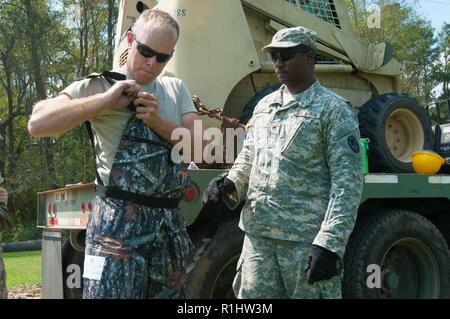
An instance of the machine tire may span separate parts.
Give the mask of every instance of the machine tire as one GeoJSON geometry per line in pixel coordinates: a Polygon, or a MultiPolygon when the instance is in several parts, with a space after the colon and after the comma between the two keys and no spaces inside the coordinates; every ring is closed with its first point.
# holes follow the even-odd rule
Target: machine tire
{"type": "Polygon", "coordinates": [[[360,109],[358,114],[361,137],[365,137],[370,139],[369,150],[368,149],[370,171],[375,172],[413,172],[411,156],[413,152],[420,151],[426,149],[433,150],[433,135],[431,125],[431,120],[426,110],[411,98],[404,94],[394,93],[389,93],[374,97],[363,105],[360,109]]]}
{"type": "Polygon", "coordinates": [[[369,213],[358,220],[349,240],[344,258],[343,298],[403,298],[407,299],[422,298],[448,298],[450,294],[450,258],[446,242],[437,228],[426,218],[418,214],[400,210],[387,210],[380,212],[369,213]],[[369,265],[379,265],[381,271],[379,279],[380,286],[369,288],[367,283],[374,283],[373,279],[374,269],[370,269],[369,265]]]}
{"type": "Polygon", "coordinates": [[[68,277],[72,274],[66,270],[68,266],[74,264],[80,266],[80,276],[83,274],[84,262],[84,253],[76,251],[72,246],[69,237],[63,241],[62,247],[62,262],[63,284],[63,291],[64,299],[82,299],[83,283],[82,277],[80,277],[80,284],[80,288],[69,288],[67,284],[68,277]]]}
{"type": "Polygon", "coordinates": [[[249,121],[253,114],[253,112],[256,106],[261,99],[267,95],[271,93],[272,93],[280,88],[281,84],[277,83],[279,84],[272,84],[264,88],[256,93],[249,101],[244,107],[240,118],[240,122],[244,124],[245,124],[249,121]]]}
{"type": "Polygon", "coordinates": [[[188,275],[186,287],[186,293],[188,298],[199,299],[231,299],[235,297],[232,288],[232,284],[236,271],[237,262],[241,252],[244,234],[239,228],[237,219],[233,220],[222,225],[206,248],[192,271],[188,275]]]}
{"type": "Polygon", "coordinates": [[[441,213],[429,216],[430,221],[437,227],[444,238],[446,242],[449,249],[450,249],[450,212],[444,212],[446,213],[441,213]]]}

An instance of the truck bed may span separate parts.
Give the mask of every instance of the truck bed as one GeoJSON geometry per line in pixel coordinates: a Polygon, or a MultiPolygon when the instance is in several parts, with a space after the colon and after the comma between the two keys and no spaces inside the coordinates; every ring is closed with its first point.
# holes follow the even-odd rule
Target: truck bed
{"type": "MultiPolygon", "coordinates": [[[[38,193],[38,208],[37,223],[38,227],[50,229],[85,229],[87,224],[89,214],[94,210],[95,198],[94,183],[70,185],[64,188],[38,193]]],[[[370,199],[393,198],[441,198],[450,199],[450,175],[393,174],[369,173],[364,176],[364,186],[361,204],[370,199]]],[[[180,205],[180,209],[184,213],[188,226],[194,222],[202,208],[201,195],[213,177],[227,171],[216,169],[190,170],[191,182],[194,193],[191,200],[183,199],[180,205]]]]}

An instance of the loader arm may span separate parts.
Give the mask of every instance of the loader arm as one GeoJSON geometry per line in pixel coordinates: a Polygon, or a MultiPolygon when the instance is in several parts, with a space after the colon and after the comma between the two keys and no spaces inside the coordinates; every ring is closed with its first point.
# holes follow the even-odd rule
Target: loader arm
{"type": "Polygon", "coordinates": [[[361,72],[367,72],[395,76],[400,74],[401,66],[392,56],[391,45],[384,43],[374,44],[369,44],[356,38],[352,33],[351,26],[344,0],[324,1],[316,0],[315,3],[323,3],[329,5],[329,17],[327,22],[326,16],[322,15],[321,18],[310,13],[302,7],[301,1],[294,4],[285,0],[277,0],[278,4],[274,5],[274,0],[241,0],[244,6],[270,19],[270,27],[279,24],[275,29],[283,27],[292,27],[298,25],[298,21],[302,21],[302,25],[316,31],[318,38],[318,49],[336,58],[352,63],[357,70],[361,72]]]}

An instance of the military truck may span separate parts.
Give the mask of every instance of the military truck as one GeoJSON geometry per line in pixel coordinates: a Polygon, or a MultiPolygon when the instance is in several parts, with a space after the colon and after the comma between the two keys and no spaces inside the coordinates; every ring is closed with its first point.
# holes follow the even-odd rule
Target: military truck
{"type": "MultiPolygon", "coordinates": [[[[128,49],[123,36],[144,8],[155,6],[172,14],[181,26],[181,34],[174,56],[166,68],[166,75],[182,78],[192,93],[200,97],[205,105],[222,107],[224,116],[239,118],[245,125],[259,99],[280,87],[269,58],[260,49],[270,41],[274,33],[282,28],[302,25],[317,31],[318,37],[316,75],[322,84],[348,100],[358,112],[361,135],[370,140],[368,152],[369,170],[364,176],[364,187],[357,220],[344,257],[343,294],[344,298],[449,298],[450,259],[448,247],[450,240],[450,175],[441,174],[433,175],[414,174],[411,155],[424,149],[440,150],[439,140],[435,143],[430,116],[415,99],[400,92],[398,79],[402,66],[393,58],[394,48],[388,43],[368,44],[354,36],[344,0],[183,0],[145,1],[121,0],[116,35],[115,68],[126,63],[128,49]]],[[[237,226],[241,207],[221,214],[204,209],[200,197],[211,179],[229,169],[228,164],[211,166],[198,164],[199,169],[190,170],[191,184],[180,205],[196,250],[189,260],[187,292],[189,298],[233,298],[231,286],[244,235],[237,226]]],[[[86,223],[95,205],[94,184],[80,184],[38,194],[38,226],[43,228],[42,282],[43,296],[49,298],[76,298],[80,296],[86,223]],[[63,232],[69,237],[64,240],[63,232]]],[[[223,128],[222,122],[207,116],[202,116],[203,126],[223,128]]]]}

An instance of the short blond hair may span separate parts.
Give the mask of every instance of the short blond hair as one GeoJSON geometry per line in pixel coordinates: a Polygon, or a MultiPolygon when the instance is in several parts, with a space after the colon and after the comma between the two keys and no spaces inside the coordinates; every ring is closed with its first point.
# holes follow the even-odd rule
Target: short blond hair
{"type": "Polygon", "coordinates": [[[168,13],[164,11],[157,9],[148,9],[144,10],[137,20],[132,28],[135,33],[137,29],[138,30],[146,23],[153,20],[158,22],[161,25],[168,25],[172,27],[176,31],[177,39],[179,38],[180,29],[178,24],[176,20],[168,13]]]}

